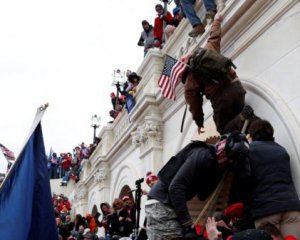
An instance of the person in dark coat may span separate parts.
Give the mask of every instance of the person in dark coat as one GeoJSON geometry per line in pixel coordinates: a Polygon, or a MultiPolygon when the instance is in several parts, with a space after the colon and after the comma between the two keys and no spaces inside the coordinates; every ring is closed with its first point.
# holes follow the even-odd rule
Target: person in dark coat
{"type": "Polygon", "coordinates": [[[196,239],[197,237],[191,217],[188,211],[186,201],[191,200],[196,194],[200,200],[206,200],[215,189],[219,182],[225,170],[230,166],[232,161],[242,161],[245,157],[248,151],[247,141],[244,135],[234,131],[231,135],[222,137],[220,142],[215,146],[209,145],[200,141],[193,142],[189,144],[169,160],[166,165],[162,168],[158,174],[158,180],[152,187],[148,195],[148,200],[145,207],[147,220],[147,234],[150,239],[183,239],[196,239]]]}
{"type": "Polygon", "coordinates": [[[120,212],[122,211],[123,207],[124,204],[122,200],[118,198],[115,198],[112,205],[113,212],[110,214],[109,214],[107,219],[108,233],[109,233],[111,237],[115,237],[120,236],[118,237],[124,236],[124,226],[122,223],[122,216],[120,216],[120,212]]]}
{"type": "Polygon", "coordinates": [[[274,141],[273,135],[274,131],[272,126],[268,121],[259,119],[254,121],[253,121],[249,128],[250,140],[251,140],[249,156],[251,171],[251,179],[253,187],[252,204],[252,210],[257,228],[262,224],[269,222],[273,224],[282,232],[283,236],[292,235],[300,239],[300,203],[292,178],[290,164],[290,158],[286,149],[274,141]]]}
{"type": "Polygon", "coordinates": [[[130,197],[126,196],[125,195],[122,199],[122,200],[124,203],[123,209],[120,211],[119,215],[119,219],[120,225],[124,226],[123,227],[122,237],[129,237],[129,236],[133,231],[134,226],[135,222],[135,207],[133,201],[130,197]]]}
{"type": "Polygon", "coordinates": [[[111,208],[109,204],[105,202],[104,202],[100,204],[100,208],[102,212],[102,218],[100,222],[101,228],[102,226],[105,230],[105,236],[108,232],[108,226],[107,224],[108,218],[111,213],[111,208]]]}

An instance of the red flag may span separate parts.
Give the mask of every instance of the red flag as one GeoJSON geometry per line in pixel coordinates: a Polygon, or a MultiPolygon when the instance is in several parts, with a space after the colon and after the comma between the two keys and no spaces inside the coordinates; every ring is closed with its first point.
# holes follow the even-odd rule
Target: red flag
{"type": "Polygon", "coordinates": [[[164,96],[170,99],[175,101],[176,99],[175,91],[179,78],[180,78],[187,67],[187,65],[167,55],[162,73],[158,82],[159,87],[161,88],[162,94],[164,96]]]}

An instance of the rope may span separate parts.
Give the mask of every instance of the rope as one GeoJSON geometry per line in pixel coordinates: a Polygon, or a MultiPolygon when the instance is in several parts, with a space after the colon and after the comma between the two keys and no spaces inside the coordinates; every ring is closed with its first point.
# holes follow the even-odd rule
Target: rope
{"type": "Polygon", "coordinates": [[[210,206],[211,208],[213,207],[213,203],[216,202],[217,198],[219,195],[222,189],[226,179],[228,175],[228,172],[225,172],[222,178],[217,187],[213,193],[210,197],[202,210],[198,216],[195,222],[195,225],[199,224],[203,216],[210,206]]]}

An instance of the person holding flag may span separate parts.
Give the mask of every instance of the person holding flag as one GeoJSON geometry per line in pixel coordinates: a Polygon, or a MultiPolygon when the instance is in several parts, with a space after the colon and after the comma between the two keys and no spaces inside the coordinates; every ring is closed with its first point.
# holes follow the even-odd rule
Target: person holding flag
{"type": "MultiPolygon", "coordinates": [[[[236,73],[231,66],[235,66],[231,63],[227,69],[226,67],[227,72],[222,75],[219,81],[215,81],[214,77],[220,69],[214,69],[215,71],[204,72],[201,58],[204,55],[203,52],[213,52],[210,54],[224,59],[225,57],[220,54],[221,32],[221,23],[223,19],[221,14],[217,13],[214,21],[212,24],[209,37],[205,46],[192,54],[182,59],[182,61],[190,65],[191,68],[187,69],[183,74],[182,81],[184,84],[184,95],[190,111],[194,120],[198,127],[198,133],[200,134],[203,130],[204,115],[202,107],[203,101],[203,95],[211,102],[213,110],[213,118],[219,133],[222,134],[236,130],[240,130],[243,123],[241,112],[254,112],[250,106],[245,106],[245,97],[246,92],[241,83],[236,73]]],[[[217,58],[211,60],[208,64],[218,66],[217,58]]]]}

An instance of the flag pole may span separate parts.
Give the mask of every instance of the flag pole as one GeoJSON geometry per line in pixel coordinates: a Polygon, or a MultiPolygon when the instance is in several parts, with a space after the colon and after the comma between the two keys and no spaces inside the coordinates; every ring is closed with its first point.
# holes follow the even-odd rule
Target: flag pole
{"type": "Polygon", "coordinates": [[[11,174],[12,171],[14,167],[15,164],[19,162],[19,157],[23,151],[26,146],[26,145],[34,131],[40,122],[45,112],[45,111],[49,105],[49,103],[45,103],[37,108],[37,111],[34,119],[30,129],[29,133],[25,139],[25,141],[21,150],[13,164],[8,172],[5,177],[1,185],[0,186],[0,193],[5,183],[11,174]]]}

